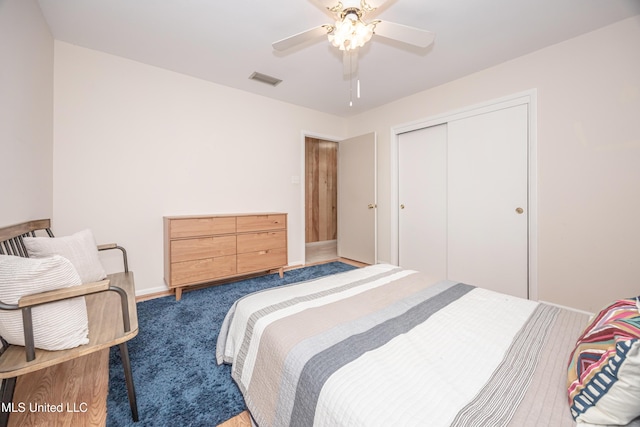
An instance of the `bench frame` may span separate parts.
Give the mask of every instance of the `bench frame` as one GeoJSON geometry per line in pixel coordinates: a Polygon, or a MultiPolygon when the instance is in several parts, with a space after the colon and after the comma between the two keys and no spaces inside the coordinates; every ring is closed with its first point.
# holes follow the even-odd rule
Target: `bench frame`
{"type": "MultiPolygon", "coordinates": [[[[138,422],[138,412],[131,366],[126,342],[138,334],[138,326],[133,275],[129,270],[126,250],[116,244],[98,245],[98,250],[103,251],[117,249],[122,252],[124,272],[109,274],[105,280],[21,297],[17,304],[6,304],[0,301],[0,310],[22,310],[25,338],[25,346],[11,345],[2,340],[2,349],[0,353],[0,379],[2,379],[1,395],[2,409],[10,407],[17,377],[117,345],[119,347],[133,420],[138,422]],[[89,343],[70,349],[55,351],[41,350],[34,347],[31,310],[36,306],[80,296],[85,297],[89,322],[89,343]]],[[[18,224],[0,229],[0,254],[29,257],[23,242],[23,237],[35,237],[37,232],[43,232],[50,237],[55,237],[51,231],[49,219],[42,219],[18,224]]],[[[0,414],[0,426],[6,426],[10,413],[3,410],[0,414]]]]}

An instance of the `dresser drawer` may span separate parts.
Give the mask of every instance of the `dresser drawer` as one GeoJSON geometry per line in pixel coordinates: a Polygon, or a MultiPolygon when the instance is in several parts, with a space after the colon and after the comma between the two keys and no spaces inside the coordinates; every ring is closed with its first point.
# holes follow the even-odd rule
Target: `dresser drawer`
{"type": "Polygon", "coordinates": [[[210,281],[216,278],[223,277],[236,274],[236,255],[227,256],[190,261],[179,262],[171,264],[171,286],[174,287],[189,284],[201,283],[210,281]]]}
{"type": "Polygon", "coordinates": [[[245,232],[260,231],[282,229],[286,229],[286,215],[280,214],[268,214],[266,215],[257,215],[241,216],[237,217],[237,233],[245,232]]]}
{"type": "Polygon", "coordinates": [[[286,247],[286,233],[283,229],[282,231],[273,231],[243,234],[237,236],[237,252],[240,253],[255,252],[270,249],[282,248],[286,247]]]}
{"type": "Polygon", "coordinates": [[[286,248],[277,248],[248,253],[240,254],[237,255],[237,272],[239,273],[254,272],[281,267],[287,264],[287,252],[286,248]]]}
{"type": "Polygon", "coordinates": [[[230,236],[219,236],[198,238],[175,240],[171,242],[171,258],[172,262],[180,262],[236,254],[236,235],[230,236]]]}
{"type": "Polygon", "coordinates": [[[208,217],[206,218],[196,218],[172,219],[170,223],[170,238],[179,238],[203,236],[217,234],[231,234],[236,232],[236,217],[208,217]]]}

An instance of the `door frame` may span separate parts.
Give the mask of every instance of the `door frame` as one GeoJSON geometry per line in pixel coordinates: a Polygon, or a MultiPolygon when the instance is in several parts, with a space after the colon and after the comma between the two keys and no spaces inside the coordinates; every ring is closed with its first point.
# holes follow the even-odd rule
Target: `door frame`
{"type": "Polygon", "coordinates": [[[455,120],[523,104],[528,105],[528,245],[528,294],[530,300],[538,300],[538,257],[537,253],[538,243],[537,192],[537,88],[504,97],[487,101],[411,122],[391,127],[390,133],[390,154],[391,190],[390,199],[392,208],[391,213],[390,253],[392,264],[398,265],[399,259],[399,169],[398,165],[399,155],[399,135],[411,131],[446,123],[455,120]]]}
{"type": "Polygon", "coordinates": [[[301,235],[301,243],[300,241],[301,249],[302,265],[306,265],[306,199],[305,195],[306,191],[306,160],[305,156],[306,144],[306,137],[315,138],[338,143],[338,156],[339,154],[339,142],[346,138],[342,137],[332,136],[315,132],[302,130],[301,135],[301,161],[300,165],[301,175],[299,178],[301,203],[301,235]]]}
{"type": "MultiPolygon", "coordinates": [[[[300,192],[301,202],[300,206],[301,220],[300,231],[301,239],[300,243],[302,261],[302,265],[306,265],[306,200],[305,196],[306,188],[305,182],[306,178],[306,161],[305,154],[307,137],[319,139],[338,143],[338,151],[337,155],[339,158],[340,152],[340,142],[350,138],[344,137],[339,137],[310,131],[302,130],[300,144],[300,163],[301,177],[292,177],[292,184],[295,180],[300,186],[300,192]]],[[[376,206],[375,210],[374,242],[374,250],[375,262],[378,263],[378,217],[377,213],[378,193],[378,187],[377,182],[378,172],[377,133],[375,136],[375,144],[374,154],[375,158],[374,163],[374,172],[375,176],[374,183],[375,187],[374,196],[375,198],[374,203],[376,206]]]]}

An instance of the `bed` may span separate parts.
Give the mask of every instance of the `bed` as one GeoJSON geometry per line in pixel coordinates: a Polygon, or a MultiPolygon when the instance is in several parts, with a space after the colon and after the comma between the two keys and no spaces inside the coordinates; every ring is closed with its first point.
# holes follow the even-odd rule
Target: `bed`
{"type": "Polygon", "coordinates": [[[567,364],[570,354],[589,319],[587,314],[498,293],[453,281],[435,281],[424,274],[384,264],[379,264],[303,283],[269,289],[240,298],[229,310],[220,331],[216,352],[217,363],[231,363],[232,377],[238,385],[253,419],[258,426],[381,426],[400,425],[457,426],[575,426],[567,400],[567,364]]]}

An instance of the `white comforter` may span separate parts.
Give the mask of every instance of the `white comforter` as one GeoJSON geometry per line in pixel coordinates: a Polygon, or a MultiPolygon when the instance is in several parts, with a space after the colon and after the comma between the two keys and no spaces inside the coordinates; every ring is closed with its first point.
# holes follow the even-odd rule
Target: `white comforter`
{"type": "Polygon", "coordinates": [[[242,298],[230,310],[220,335],[217,350],[218,362],[232,363],[232,375],[240,387],[252,415],[260,427],[292,425],[309,426],[427,426],[546,425],[573,425],[564,396],[565,364],[572,344],[586,321],[586,316],[531,301],[448,281],[433,284],[422,274],[386,265],[376,265],[296,285],[271,289],[242,298]]]}

